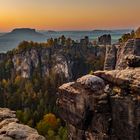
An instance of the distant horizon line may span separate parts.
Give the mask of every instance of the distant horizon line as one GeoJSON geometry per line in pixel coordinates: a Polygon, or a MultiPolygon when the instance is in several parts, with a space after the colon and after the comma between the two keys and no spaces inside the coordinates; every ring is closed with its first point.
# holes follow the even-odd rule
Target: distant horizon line
{"type": "Polygon", "coordinates": [[[54,32],[52,31],[57,32],[65,32],[72,31],[70,32],[74,31],[72,32],[77,31],[77,32],[80,31],[97,31],[95,30],[99,31],[97,30],[102,31],[111,31],[115,30],[113,31],[118,30],[134,30],[137,28],[131,28],[133,27],[127,28],[109,28],[111,29],[107,28],[103,28],[99,29],[100,28],[88,29],[75,29],[63,30],[59,30],[55,29],[57,30],[49,29],[41,29],[26,27],[19,27],[17,28],[13,28],[7,31],[1,31],[0,29],[0,33],[6,33],[11,32],[15,29],[35,29],[35,31],[40,31],[38,32],[45,31],[50,31],[54,32]]]}

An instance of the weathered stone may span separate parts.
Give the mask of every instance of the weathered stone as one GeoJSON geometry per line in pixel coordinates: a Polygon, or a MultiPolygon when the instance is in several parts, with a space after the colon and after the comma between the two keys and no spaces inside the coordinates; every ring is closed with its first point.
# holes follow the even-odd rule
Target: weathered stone
{"type": "Polygon", "coordinates": [[[140,114],[140,68],[131,68],[123,70],[101,71],[94,72],[95,76],[91,75],[87,75],[80,78],[75,82],[70,83],[62,85],[59,89],[58,101],[59,99],[58,105],[61,111],[60,112],[61,117],[67,122],[69,137],[70,140],[139,140],[140,136],[140,118],[139,120],[140,114]],[[106,89],[108,86],[108,90],[106,89]]]}
{"type": "Polygon", "coordinates": [[[100,91],[101,90],[100,87],[103,87],[101,88],[105,87],[104,81],[100,78],[93,75],[86,75],[82,77],[78,79],[77,78],[77,83],[79,83],[85,87],[86,88],[88,88],[93,91],[100,91]]]}
{"type": "Polygon", "coordinates": [[[26,125],[20,124],[18,123],[18,119],[16,118],[15,111],[11,111],[10,109],[4,108],[0,108],[0,140],[45,140],[45,138],[44,137],[39,135],[37,131],[37,130],[34,129],[26,125]]]}
{"type": "Polygon", "coordinates": [[[106,81],[117,86],[122,87],[120,88],[126,90],[126,92],[136,94],[140,94],[140,68],[136,68],[134,69],[128,69],[122,70],[106,71],[98,71],[94,73],[95,75],[100,77],[106,81]]]}
{"type": "Polygon", "coordinates": [[[105,85],[104,81],[100,78],[93,75],[87,75],[80,78],[74,83],[74,82],[62,85],[59,89],[59,96],[58,101],[57,103],[60,109],[60,114],[63,119],[68,123],[69,132],[69,139],[77,140],[88,139],[85,137],[91,137],[92,132],[96,133],[97,137],[101,137],[104,138],[104,136],[107,136],[108,128],[110,122],[108,121],[110,117],[110,115],[107,96],[104,92],[105,85]],[[99,123],[100,121],[100,125],[98,125],[99,123]]]}
{"type": "Polygon", "coordinates": [[[126,62],[129,68],[130,67],[134,67],[132,68],[140,67],[140,56],[133,55],[130,55],[126,56],[126,62]]]}
{"type": "Polygon", "coordinates": [[[124,44],[118,45],[106,46],[106,54],[104,66],[104,70],[109,70],[120,69],[120,70],[124,69],[128,67],[139,67],[140,65],[140,38],[136,38],[134,39],[130,39],[126,42],[124,44]]]}
{"type": "Polygon", "coordinates": [[[18,119],[16,118],[7,118],[9,119],[4,119],[4,120],[0,122],[0,129],[4,126],[5,126],[12,122],[18,122],[18,119]]]}
{"type": "Polygon", "coordinates": [[[110,34],[106,35],[107,34],[100,36],[98,39],[98,44],[101,45],[111,45],[111,35],[110,34]]]}
{"type": "Polygon", "coordinates": [[[2,119],[11,118],[15,118],[16,117],[15,112],[16,111],[11,111],[10,109],[6,108],[0,108],[0,121],[4,120],[2,119]]]}
{"type": "Polygon", "coordinates": [[[132,40],[128,40],[128,42],[126,42],[124,46],[120,46],[122,47],[117,60],[116,65],[116,69],[125,69],[127,66],[126,60],[126,56],[130,55],[134,55],[134,39],[130,39],[132,40]]]}
{"type": "Polygon", "coordinates": [[[117,57],[116,59],[117,55],[117,47],[116,49],[115,45],[111,45],[113,46],[106,46],[106,54],[104,66],[104,70],[114,70],[116,65],[116,61],[117,57]]]}
{"type": "Polygon", "coordinates": [[[0,135],[0,140],[15,140],[12,138],[8,137],[4,135],[0,135]]]}
{"type": "Polygon", "coordinates": [[[136,56],[140,56],[140,39],[136,38],[138,39],[131,39],[127,41],[129,42],[126,42],[124,46],[120,46],[122,47],[120,51],[121,52],[117,52],[119,53],[118,56],[116,64],[116,69],[124,69],[128,67],[127,59],[126,58],[131,55],[132,57],[132,55],[138,57],[136,56]]]}

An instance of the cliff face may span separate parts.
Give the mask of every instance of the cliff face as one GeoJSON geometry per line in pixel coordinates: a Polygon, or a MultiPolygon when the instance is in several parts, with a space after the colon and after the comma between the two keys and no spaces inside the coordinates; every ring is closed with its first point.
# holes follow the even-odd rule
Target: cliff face
{"type": "Polygon", "coordinates": [[[115,45],[110,46],[112,45],[108,46],[106,46],[106,55],[105,59],[104,68],[106,70],[111,70],[115,69],[116,63],[117,59],[116,61],[117,57],[117,49],[115,45]]]}
{"type": "Polygon", "coordinates": [[[36,49],[30,49],[32,50],[24,51],[23,52],[13,55],[12,61],[14,65],[14,70],[15,68],[16,73],[20,74],[21,76],[25,78],[29,78],[35,69],[40,67],[40,72],[44,74],[48,72],[49,65],[46,60],[48,58],[49,60],[50,53],[49,49],[42,49],[39,51],[36,49]]]}
{"type": "Polygon", "coordinates": [[[58,52],[52,53],[52,51],[53,50],[44,48],[45,49],[36,50],[38,49],[32,49],[28,51],[24,51],[21,53],[20,53],[13,55],[12,61],[14,65],[14,68],[17,74],[19,74],[23,77],[26,78],[30,78],[35,70],[38,69],[41,76],[49,75],[50,70],[52,70],[57,73],[62,74],[67,78],[71,78],[71,71],[70,67],[72,62],[69,61],[71,60],[67,60],[67,59],[63,54],[58,52]]]}
{"type": "Polygon", "coordinates": [[[44,137],[39,135],[37,131],[35,129],[28,127],[30,126],[20,124],[18,123],[18,119],[16,117],[15,112],[10,110],[6,108],[0,108],[0,140],[45,140],[45,138],[44,137]]]}
{"type": "Polygon", "coordinates": [[[98,65],[101,68],[95,67],[98,69],[102,68],[103,62],[104,62],[105,54],[105,48],[103,47],[99,47],[97,48],[93,47],[89,48],[83,47],[79,45],[75,45],[70,48],[57,46],[59,47],[57,48],[43,48],[39,49],[33,48],[15,53],[11,58],[11,59],[13,63],[15,73],[25,78],[30,78],[35,71],[37,70],[40,75],[43,76],[48,75],[52,71],[61,75],[65,75],[64,76],[66,79],[71,80],[76,79],[76,78],[89,72],[92,70],[93,62],[91,61],[94,61],[99,60],[102,64],[98,65]]]}
{"type": "Polygon", "coordinates": [[[140,58],[139,54],[140,52],[139,39],[134,40],[129,40],[122,49],[117,51],[121,53],[116,53],[116,49],[112,48],[108,48],[106,62],[109,63],[105,65],[108,70],[102,71],[98,71],[93,73],[93,75],[87,75],[79,79],[74,82],[65,84],[60,87],[58,97],[57,103],[60,109],[60,114],[62,118],[66,121],[68,127],[69,135],[70,140],[140,140],[140,120],[139,116],[140,112],[140,67],[140,58]],[[116,65],[116,70],[109,70],[110,69],[115,69],[116,65]],[[115,66],[114,62],[117,63],[115,66]]]}
{"type": "Polygon", "coordinates": [[[98,40],[99,45],[111,45],[111,35],[110,34],[106,34],[104,35],[99,37],[98,40]]]}
{"type": "Polygon", "coordinates": [[[126,43],[119,46],[114,46],[116,45],[110,46],[108,47],[107,45],[106,50],[106,56],[105,60],[104,69],[107,70],[119,69],[121,70],[127,68],[127,57],[130,57],[130,55],[136,56],[140,56],[140,38],[135,38],[137,39],[129,39],[126,43]]]}
{"type": "Polygon", "coordinates": [[[129,41],[127,42],[126,43],[118,53],[118,59],[116,63],[116,69],[123,69],[127,67],[127,65],[126,60],[127,56],[133,55],[140,56],[140,39],[138,38],[136,39],[127,40],[129,41]]]}
{"type": "Polygon", "coordinates": [[[75,82],[70,83],[62,85],[59,89],[59,97],[57,103],[60,109],[60,114],[67,123],[69,131],[69,139],[74,140],[97,140],[95,139],[102,140],[139,140],[140,136],[140,121],[139,117],[140,111],[140,99],[139,101],[140,88],[139,84],[140,78],[140,68],[133,69],[122,70],[106,71],[98,71],[93,74],[95,75],[87,75],[79,79],[75,82]]]}
{"type": "Polygon", "coordinates": [[[47,75],[49,75],[49,73],[51,69],[55,72],[60,74],[61,72],[67,78],[71,78],[71,71],[70,66],[72,62],[68,62],[66,57],[62,55],[64,54],[62,53],[53,53],[53,55],[51,49],[42,49],[39,51],[38,51],[35,49],[31,49],[30,51],[26,51],[22,53],[15,55],[14,56],[12,60],[14,64],[14,68],[16,72],[16,73],[21,74],[22,77],[27,78],[31,77],[32,73],[37,69],[41,69],[39,71],[42,76],[47,75]]]}

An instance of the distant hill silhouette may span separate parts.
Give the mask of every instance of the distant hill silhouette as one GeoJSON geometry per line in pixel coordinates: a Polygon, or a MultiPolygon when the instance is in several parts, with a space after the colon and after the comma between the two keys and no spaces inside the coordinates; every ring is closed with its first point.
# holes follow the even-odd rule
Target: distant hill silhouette
{"type": "Polygon", "coordinates": [[[131,31],[131,29],[122,29],[118,30],[120,29],[112,30],[105,30],[95,29],[97,30],[92,30],[93,33],[100,34],[104,34],[102,33],[107,34],[111,34],[116,33],[114,34],[119,33],[123,33],[121,32],[126,33],[131,31]]]}
{"type": "Polygon", "coordinates": [[[79,40],[84,37],[88,35],[91,41],[96,39],[100,36],[104,35],[105,34],[110,34],[112,37],[112,42],[116,42],[124,33],[127,33],[131,31],[130,29],[114,30],[101,30],[83,31],[62,31],[44,30],[36,31],[35,29],[25,28],[16,28],[18,29],[14,29],[12,32],[8,33],[0,33],[0,52],[5,52],[12,49],[17,47],[18,44],[24,40],[28,41],[43,42],[50,38],[58,38],[63,35],[68,38],[69,37],[73,39],[74,40],[79,40]]]}
{"type": "Polygon", "coordinates": [[[45,35],[38,32],[34,29],[26,28],[18,28],[13,30],[9,33],[7,33],[5,34],[0,36],[0,50],[3,50],[3,52],[7,51],[7,50],[15,48],[21,41],[25,40],[30,41],[34,41],[41,42],[46,41],[46,37],[45,35]]]}
{"type": "Polygon", "coordinates": [[[113,31],[111,30],[94,30],[91,32],[98,33],[113,33],[113,31]]]}

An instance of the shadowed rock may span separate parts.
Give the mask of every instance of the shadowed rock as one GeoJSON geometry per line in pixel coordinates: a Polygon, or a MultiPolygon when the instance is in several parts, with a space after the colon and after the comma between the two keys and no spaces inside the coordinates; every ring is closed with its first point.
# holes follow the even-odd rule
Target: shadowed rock
{"type": "Polygon", "coordinates": [[[126,62],[129,68],[130,67],[134,67],[132,68],[139,67],[140,67],[140,56],[132,55],[128,55],[130,56],[126,56],[126,62]]]}
{"type": "Polygon", "coordinates": [[[111,45],[111,35],[109,34],[105,34],[101,36],[98,38],[98,44],[101,45],[111,45]]]}

